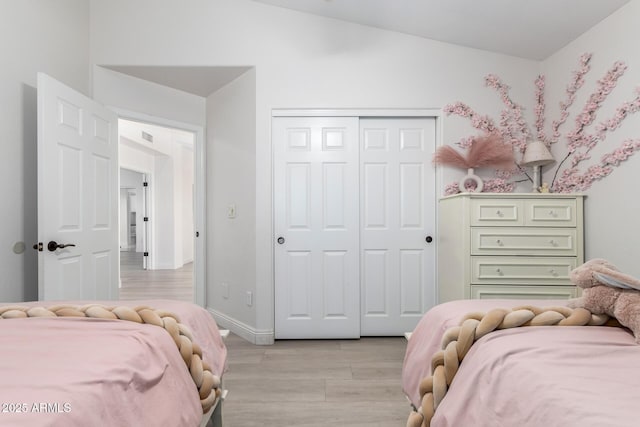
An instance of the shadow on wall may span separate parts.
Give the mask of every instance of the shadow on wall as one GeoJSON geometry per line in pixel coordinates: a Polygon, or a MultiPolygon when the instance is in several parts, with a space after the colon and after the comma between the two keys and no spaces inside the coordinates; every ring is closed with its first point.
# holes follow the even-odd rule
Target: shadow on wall
{"type": "Polygon", "coordinates": [[[23,126],[23,183],[24,187],[23,208],[24,216],[23,221],[23,236],[26,248],[23,254],[24,293],[23,301],[38,300],[38,259],[37,252],[32,249],[32,245],[37,242],[37,123],[37,88],[22,84],[23,112],[22,122],[23,126]]]}

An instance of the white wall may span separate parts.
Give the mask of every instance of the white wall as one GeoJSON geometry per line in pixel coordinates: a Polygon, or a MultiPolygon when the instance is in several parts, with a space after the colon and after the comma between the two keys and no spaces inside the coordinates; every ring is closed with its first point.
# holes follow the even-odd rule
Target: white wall
{"type": "Polygon", "coordinates": [[[192,189],[194,180],[193,169],[193,143],[191,138],[191,145],[188,146],[174,141],[172,158],[173,160],[174,221],[173,226],[174,246],[175,250],[174,255],[174,268],[180,268],[186,263],[193,261],[193,238],[194,234],[193,217],[193,194],[192,189]]]}
{"type": "Polygon", "coordinates": [[[193,145],[189,147],[180,144],[180,160],[182,172],[181,173],[182,178],[181,181],[182,185],[180,192],[182,199],[181,203],[178,207],[181,211],[182,218],[180,234],[182,235],[182,258],[181,263],[186,264],[194,261],[194,158],[193,145]]]}
{"type": "Polygon", "coordinates": [[[36,88],[36,72],[42,71],[83,93],[89,93],[90,85],[89,48],[89,3],[84,0],[61,0],[53,2],[49,0],[0,0],[0,51],[3,57],[0,73],[0,133],[2,137],[2,155],[0,159],[0,191],[4,205],[12,208],[3,210],[0,232],[0,301],[20,301],[37,299],[37,254],[31,247],[37,240],[36,88]],[[26,246],[26,252],[14,254],[14,245],[22,241],[26,246]]]}
{"type": "MultiPolygon", "coordinates": [[[[277,108],[438,108],[449,102],[462,100],[487,113],[499,114],[500,102],[496,94],[482,85],[485,74],[496,73],[513,86],[512,94],[516,100],[525,100],[532,96],[529,84],[537,75],[539,66],[537,62],[476,50],[300,13],[244,0],[196,0],[178,3],[167,0],[115,0],[107,2],[91,0],[91,52],[94,63],[123,65],[152,64],[193,66],[240,65],[255,65],[256,92],[254,153],[242,160],[249,163],[255,155],[255,181],[242,190],[255,195],[255,223],[251,231],[238,233],[217,244],[230,245],[242,237],[249,247],[255,239],[255,247],[243,255],[247,268],[255,272],[255,303],[250,316],[245,316],[238,301],[226,314],[233,318],[244,319],[259,335],[273,330],[273,293],[271,159],[270,133],[271,109],[277,108]],[[517,82],[528,82],[525,87],[517,82]]],[[[463,126],[446,127],[445,118],[444,139],[449,143],[469,134],[470,129],[463,126]]],[[[207,292],[214,292],[220,284],[211,280],[214,273],[209,272],[207,292]]],[[[227,199],[207,200],[210,206],[225,206],[227,199]]],[[[217,261],[209,252],[207,262],[209,270],[217,261]]],[[[245,277],[231,278],[241,284],[245,277]]],[[[215,150],[210,140],[207,150],[215,150]]],[[[215,185],[211,176],[207,185],[215,185]]]]}
{"type": "Polygon", "coordinates": [[[255,70],[250,70],[228,85],[207,98],[207,127],[208,131],[207,170],[207,252],[209,260],[207,274],[207,306],[232,317],[237,321],[247,325],[255,325],[255,309],[246,305],[246,292],[256,293],[256,275],[255,271],[256,247],[255,226],[256,222],[255,187],[256,178],[255,135],[255,70]],[[227,210],[230,205],[236,206],[236,218],[228,218],[227,210]],[[228,298],[223,296],[222,283],[229,285],[228,298]]]}
{"type": "Polygon", "coordinates": [[[127,218],[128,216],[128,190],[126,189],[120,188],[119,195],[120,210],[119,211],[120,215],[119,216],[120,225],[119,236],[119,245],[120,249],[128,249],[128,232],[127,234],[128,222],[127,218]]]}
{"type": "MultiPolygon", "coordinates": [[[[586,83],[580,90],[564,128],[565,132],[575,127],[574,120],[583,107],[585,101],[596,87],[595,82],[602,77],[615,61],[624,61],[629,67],[602,106],[594,123],[611,118],[615,109],[623,102],[632,101],[636,95],[635,90],[640,84],[640,50],[638,46],[640,31],[637,21],[640,16],[640,1],[634,0],[542,63],[542,71],[547,77],[547,106],[550,117],[557,118],[558,102],[564,99],[564,90],[569,81],[571,72],[578,68],[578,57],[584,52],[592,52],[591,70],[586,76],[586,83]]],[[[587,191],[585,220],[586,258],[605,257],[626,273],[640,277],[639,251],[635,249],[635,243],[640,241],[640,223],[638,219],[640,211],[640,200],[636,186],[640,177],[640,153],[636,153],[607,177],[597,182],[587,191]]],[[[623,140],[640,138],[640,112],[627,117],[620,128],[610,134],[592,153],[592,162],[585,162],[587,166],[599,161],[602,154],[615,150],[623,140]]],[[[555,159],[562,159],[566,151],[566,142],[562,140],[552,148],[555,159]]],[[[545,180],[551,181],[554,166],[545,173],[545,180]]]]}
{"type": "Polygon", "coordinates": [[[152,262],[153,269],[175,269],[175,261],[176,246],[175,235],[175,223],[176,219],[174,205],[175,201],[174,166],[173,158],[169,156],[159,155],[154,157],[155,165],[152,184],[154,210],[152,218],[153,222],[152,225],[154,238],[153,251],[155,255],[152,262]]]}
{"type": "Polygon", "coordinates": [[[128,111],[143,113],[147,115],[191,124],[204,125],[205,121],[205,101],[203,97],[198,96],[164,86],[107,69],[99,66],[93,66],[93,95],[95,100],[107,106],[128,111]]]}

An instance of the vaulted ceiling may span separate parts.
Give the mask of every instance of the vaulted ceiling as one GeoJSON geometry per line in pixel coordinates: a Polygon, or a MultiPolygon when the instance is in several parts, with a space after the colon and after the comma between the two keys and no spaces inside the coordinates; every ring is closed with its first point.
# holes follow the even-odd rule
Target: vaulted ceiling
{"type": "MultiPolygon", "coordinates": [[[[268,5],[374,27],[484,50],[536,60],[542,60],[554,53],[631,0],[296,0],[252,0],[268,5]]],[[[166,66],[104,66],[113,70],[201,96],[207,96],[248,70],[250,67],[188,67],[166,66]]]]}
{"type": "Polygon", "coordinates": [[[451,43],[541,61],[554,53],[631,0],[336,0],[253,0],[258,2],[299,11],[451,43]]]}

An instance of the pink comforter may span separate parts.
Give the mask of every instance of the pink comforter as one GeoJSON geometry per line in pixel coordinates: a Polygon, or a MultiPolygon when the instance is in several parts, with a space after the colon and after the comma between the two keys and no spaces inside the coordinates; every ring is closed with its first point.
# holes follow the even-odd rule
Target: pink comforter
{"type": "MultiPolygon", "coordinates": [[[[462,363],[445,398],[437,409],[431,427],[462,426],[485,427],[540,426],[591,426],[595,427],[614,426],[619,427],[640,425],[637,407],[640,400],[640,349],[627,329],[611,327],[524,327],[490,333],[474,344],[462,363]]],[[[547,301],[476,300],[445,303],[430,310],[417,326],[408,344],[403,369],[403,389],[414,405],[419,406],[418,384],[422,378],[429,375],[431,356],[440,348],[440,340],[445,330],[456,325],[464,314],[473,311],[487,311],[493,308],[530,304],[542,307],[563,304],[547,301]]]]}
{"type": "MultiPolygon", "coordinates": [[[[197,390],[173,340],[163,328],[126,321],[78,318],[32,318],[0,320],[0,426],[198,426],[203,416],[197,390]]],[[[203,359],[210,364],[214,373],[221,375],[225,369],[226,351],[215,322],[207,311],[193,304],[160,300],[150,301],[102,302],[106,305],[145,305],[174,312],[193,331],[194,339],[203,349],[203,359]]],[[[54,305],[49,302],[19,303],[19,305],[54,305]]]]}

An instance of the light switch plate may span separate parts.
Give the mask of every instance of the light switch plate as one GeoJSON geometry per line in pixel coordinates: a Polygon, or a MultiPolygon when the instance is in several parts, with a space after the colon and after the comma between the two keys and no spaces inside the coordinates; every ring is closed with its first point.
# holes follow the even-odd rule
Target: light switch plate
{"type": "Polygon", "coordinates": [[[232,219],[236,217],[236,205],[234,204],[230,204],[227,208],[227,216],[232,219]]]}

